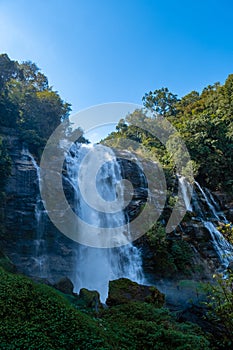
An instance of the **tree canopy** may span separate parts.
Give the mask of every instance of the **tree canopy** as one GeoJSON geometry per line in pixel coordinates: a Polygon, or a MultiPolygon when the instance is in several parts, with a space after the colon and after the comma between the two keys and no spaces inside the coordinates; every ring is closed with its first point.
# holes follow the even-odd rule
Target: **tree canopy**
{"type": "MultiPolygon", "coordinates": [[[[111,133],[105,141],[109,143],[110,139],[112,145],[119,146],[123,139],[129,139],[135,141],[140,145],[145,148],[160,161],[164,168],[174,170],[174,159],[177,157],[182,157],[182,150],[178,150],[173,154],[169,154],[169,143],[165,147],[149,130],[153,131],[156,118],[166,118],[177,130],[180,136],[184,141],[189,151],[194,172],[201,183],[214,190],[223,189],[233,191],[233,180],[232,176],[233,170],[233,73],[226,80],[225,84],[216,83],[208,86],[200,93],[196,91],[192,91],[180,99],[167,88],[162,88],[153,92],[146,93],[142,100],[146,109],[138,110],[120,119],[115,132],[111,133]],[[140,123],[145,126],[143,128],[137,127],[140,123]],[[148,109],[152,115],[145,114],[148,109]]],[[[175,140],[169,140],[170,143],[175,140]]]]}
{"type": "Polygon", "coordinates": [[[13,127],[18,128],[21,139],[27,143],[29,147],[35,154],[39,154],[45,143],[50,135],[59,124],[63,120],[68,117],[70,109],[70,105],[62,100],[58,93],[50,87],[47,78],[34,63],[27,61],[20,64],[16,61],[12,61],[5,53],[0,56],[0,126],[13,127]]]}

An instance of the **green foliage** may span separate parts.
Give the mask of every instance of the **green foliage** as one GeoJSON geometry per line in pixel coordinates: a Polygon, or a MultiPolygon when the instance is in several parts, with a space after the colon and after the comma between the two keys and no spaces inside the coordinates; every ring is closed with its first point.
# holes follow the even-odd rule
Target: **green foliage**
{"type": "Polygon", "coordinates": [[[135,141],[134,150],[142,146],[155,155],[164,168],[168,168],[175,172],[175,164],[179,163],[184,160],[184,151],[179,141],[181,137],[186,145],[192,161],[188,160],[187,165],[180,173],[188,178],[192,172],[196,175],[199,181],[211,189],[216,190],[224,190],[233,191],[233,181],[232,177],[233,169],[233,73],[227,79],[224,85],[217,83],[207,86],[200,95],[195,90],[178,100],[176,95],[172,94],[167,88],[164,88],[150,92],[143,97],[143,101],[146,108],[153,113],[150,118],[145,110],[137,110],[121,119],[117,127],[117,131],[110,134],[106,140],[114,145],[114,140],[117,147],[123,142],[119,140],[129,140],[123,143],[126,148],[130,140],[135,141]],[[155,130],[162,136],[169,132],[159,119],[164,119],[165,116],[177,129],[178,134],[170,136],[165,146],[153,135],[155,130]]]}
{"type": "Polygon", "coordinates": [[[165,229],[161,224],[157,223],[146,233],[146,235],[147,239],[151,247],[157,247],[157,249],[162,249],[167,246],[166,234],[165,229]]]}
{"type": "Polygon", "coordinates": [[[170,245],[170,247],[169,251],[174,260],[174,263],[179,271],[188,271],[190,268],[191,263],[193,254],[191,249],[189,245],[186,241],[182,240],[173,240],[170,245]]]}
{"type": "Polygon", "coordinates": [[[153,349],[158,350],[162,349],[169,350],[173,349],[186,350],[191,349],[195,350],[202,349],[209,349],[208,342],[198,327],[194,325],[186,323],[181,324],[176,322],[174,320],[166,309],[158,309],[151,305],[146,303],[132,302],[130,303],[113,307],[103,312],[100,316],[102,321],[103,327],[105,327],[109,343],[112,347],[112,349],[128,349],[132,350],[147,349],[153,349]]]}
{"type": "Polygon", "coordinates": [[[28,350],[39,349],[43,350],[62,349],[72,350],[85,349],[117,349],[161,349],[200,350],[209,350],[208,341],[197,326],[187,323],[177,323],[166,309],[157,309],[153,304],[133,302],[103,310],[98,314],[98,318],[93,318],[92,313],[85,314],[77,309],[57,291],[45,285],[36,284],[24,276],[8,273],[0,267],[0,277],[1,281],[0,290],[0,349],[9,350],[23,349],[28,350]]]}
{"type": "Polygon", "coordinates": [[[218,339],[218,349],[223,349],[228,350],[232,349],[233,345],[233,273],[229,271],[227,278],[223,278],[222,274],[214,275],[216,282],[215,284],[208,285],[207,290],[209,294],[209,300],[207,303],[209,310],[208,317],[215,323],[224,327],[222,330],[222,339],[218,339]]]}
{"type": "Polygon", "coordinates": [[[145,107],[149,108],[150,110],[159,114],[164,117],[170,116],[174,116],[176,113],[176,104],[178,100],[176,95],[172,93],[167,89],[169,88],[163,88],[159,89],[154,91],[154,92],[150,91],[149,93],[146,93],[142,100],[143,100],[145,107]]]}
{"type": "Polygon", "coordinates": [[[233,228],[231,224],[225,224],[221,223],[221,226],[218,227],[218,229],[228,241],[229,242],[233,245],[233,228]]]}
{"type": "Polygon", "coordinates": [[[38,156],[43,148],[48,138],[62,120],[66,119],[70,110],[70,105],[64,102],[60,97],[57,92],[52,90],[48,83],[46,76],[42,74],[37,66],[31,62],[24,62],[20,64],[16,61],[10,60],[8,56],[5,54],[0,56],[0,126],[11,127],[16,127],[20,132],[21,140],[27,143],[31,151],[38,156]]]}
{"type": "Polygon", "coordinates": [[[0,316],[1,320],[0,329],[0,349],[10,350],[17,349],[42,349],[46,350],[55,349],[103,349],[104,337],[101,331],[93,320],[72,307],[67,301],[54,290],[44,285],[37,285],[28,279],[22,276],[10,274],[0,268],[0,277],[1,281],[0,290],[0,316]]]}
{"type": "Polygon", "coordinates": [[[163,275],[163,277],[174,277],[174,273],[181,272],[188,275],[192,268],[191,263],[193,254],[191,249],[189,245],[186,241],[182,240],[172,239],[168,239],[166,234],[165,229],[160,223],[156,223],[146,234],[146,238],[150,248],[154,253],[154,268],[156,273],[163,275]]]}

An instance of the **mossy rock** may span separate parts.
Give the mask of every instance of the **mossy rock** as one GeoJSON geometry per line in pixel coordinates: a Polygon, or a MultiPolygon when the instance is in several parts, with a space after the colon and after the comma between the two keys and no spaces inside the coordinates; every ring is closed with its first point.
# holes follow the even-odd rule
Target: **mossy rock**
{"type": "Polygon", "coordinates": [[[65,277],[61,279],[55,284],[54,285],[55,288],[65,294],[68,294],[72,295],[73,293],[74,286],[72,282],[69,278],[65,277]]]}
{"type": "Polygon", "coordinates": [[[152,286],[147,286],[138,284],[128,279],[123,278],[109,282],[109,292],[108,297],[106,303],[110,306],[125,304],[134,301],[138,301],[150,303],[158,307],[162,307],[165,299],[163,294],[156,288],[152,286]]]}
{"type": "Polygon", "coordinates": [[[82,288],[79,293],[79,297],[78,298],[81,303],[88,308],[91,308],[97,311],[98,311],[99,307],[101,307],[100,296],[98,292],[96,291],[91,291],[87,289],[83,288],[82,288]]]}

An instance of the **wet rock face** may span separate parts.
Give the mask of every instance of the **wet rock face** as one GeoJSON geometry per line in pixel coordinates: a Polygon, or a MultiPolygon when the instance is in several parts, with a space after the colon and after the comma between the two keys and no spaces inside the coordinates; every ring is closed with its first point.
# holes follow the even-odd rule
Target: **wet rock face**
{"type": "Polygon", "coordinates": [[[1,232],[1,243],[4,249],[10,256],[10,257],[17,266],[19,262],[19,255],[22,255],[22,260],[31,255],[32,252],[31,245],[36,227],[35,214],[36,190],[36,186],[37,176],[36,171],[29,159],[23,158],[21,154],[22,144],[20,143],[16,131],[15,133],[10,129],[12,131],[5,130],[4,138],[6,142],[8,150],[12,160],[11,164],[11,175],[8,180],[5,191],[6,193],[5,203],[3,203],[5,233],[1,232]]]}
{"type": "MultiPolygon", "coordinates": [[[[19,271],[27,275],[48,278],[53,282],[64,276],[71,277],[74,261],[74,247],[75,243],[70,240],[59,232],[50,221],[46,214],[43,218],[42,229],[38,240],[38,218],[36,213],[39,196],[39,188],[37,172],[31,159],[22,151],[23,146],[18,137],[17,132],[13,129],[4,128],[0,132],[6,143],[12,162],[11,171],[11,175],[8,180],[5,191],[5,199],[4,203],[0,203],[0,209],[3,214],[4,229],[0,233],[0,249],[7,254],[19,271]],[[43,263],[43,267],[39,266],[43,263]]],[[[43,206],[39,209],[43,210],[43,206]]]]}
{"type": "Polygon", "coordinates": [[[124,190],[127,198],[131,198],[129,205],[125,208],[126,216],[130,221],[134,220],[140,213],[144,205],[147,201],[149,193],[150,193],[151,202],[153,203],[155,212],[158,212],[157,217],[162,213],[165,201],[165,192],[166,188],[164,175],[157,163],[149,160],[137,157],[137,162],[132,154],[132,159],[130,159],[128,151],[117,151],[117,158],[121,168],[122,178],[127,180],[131,183],[132,189],[130,190],[125,186],[124,190]]]}
{"type": "MultiPolygon", "coordinates": [[[[75,252],[77,244],[66,237],[56,229],[47,216],[44,214],[42,229],[39,236],[42,243],[38,242],[38,219],[36,215],[36,208],[39,194],[38,179],[36,170],[31,159],[22,152],[23,146],[19,140],[17,132],[13,129],[7,128],[1,128],[0,133],[5,139],[12,162],[12,170],[6,188],[5,202],[0,204],[0,212],[4,219],[4,230],[0,232],[0,250],[7,254],[19,271],[31,276],[35,276],[48,279],[53,283],[63,277],[73,278],[72,272],[76,259],[75,252]]],[[[125,212],[130,221],[139,215],[142,206],[147,202],[149,181],[154,184],[153,178],[157,176],[156,163],[140,160],[142,167],[134,161],[125,158],[125,151],[117,155],[121,168],[123,178],[131,182],[133,189],[130,202],[125,212]],[[141,169],[145,169],[146,175],[141,169]]],[[[210,235],[201,222],[190,219],[182,224],[183,232],[178,232],[179,237],[187,241],[194,251],[193,263],[202,267],[202,272],[196,273],[197,278],[204,278],[211,275],[219,265],[219,261],[210,239],[210,235]]],[[[137,243],[142,249],[144,264],[147,272],[153,274],[154,266],[154,258],[155,251],[148,246],[143,236],[137,243]]],[[[213,194],[223,209],[228,213],[228,217],[233,219],[233,209],[232,198],[228,195],[217,192],[213,194]]],[[[161,194],[159,186],[150,193],[159,211],[162,209],[161,194]]],[[[63,185],[68,201],[72,206],[72,190],[68,181],[64,181],[63,185]]]]}
{"type": "Polygon", "coordinates": [[[125,211],[130,221],[134,219],[139,214],[141,206],[147,201],[148,193],[148,187],[145,175],[142,171],[140,167],[133,161],[127,159],[117,158],[121,168],[122,178],[128,180],[131,184],[133,188],[133,192],[126,193],[131,199],[131,200],[125,211]]]}
{"type": "Polygon", "coordinates": [[[233,222],[233,195],[229,193],[217,191],[215,192],[213,192],[214,197],[215,197],[223,211],[225,212],[225,214],[229,221],[233,222]]]}

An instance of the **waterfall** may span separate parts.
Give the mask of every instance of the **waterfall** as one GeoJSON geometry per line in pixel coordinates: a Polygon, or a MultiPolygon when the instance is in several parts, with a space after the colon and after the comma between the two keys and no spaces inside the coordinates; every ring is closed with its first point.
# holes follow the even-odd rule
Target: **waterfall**
{"type": "Polygon", "coordinates": [[[213,217],[218,220],[220,220],[219,215],[218,215],[214,206],[208,198],[207,194],[205,192],[201,187],[199,183],[196,181],[195,180],[195,184],[199,190],[207,205],[210,213],[212,217],[213,217]]]}
{"type": "MultiPolygon", "coordinates": [[[[36,229],[36,236],[33,242],[33,257],[34,263],[32,267],[32,274],[38,277],[43,278],[48,277],[47,260],[47,256],[46,241],[44,236],[45,230],[45,226],[47,214],[44,208],[42,200],[39,191],[39,187],[37,190],[35,209],[36,229]]],[[[33,156],[25,146],[23,146],[21,154],[26,160],[30,160],[36,172],[38,184],[39,186],[40,178],[40,168],[37,163],[33,156]]]]}
{"type": "Polygon", "coordinates": [[[213,243],[220,260],[222,266],[227,268],[229,264],[229,262],[233,260],[233,248],[231,245],[217,229],[212,222],[208,221],[204,222],[204,224],[205,228],[207,228],[211,235],[212,241],[213,243]]]}
{"type": "Polygon", "coordinates": [[[214,212],[217,217],[218,217],[219,221],[223,221],[224,223],[228,223],[228,222],[224,214],[222,213],[219,205],[214,198],[210,191],[206,188],[205,189],[206,195],[208,196],[210,204],[211,202],[212,204],[213,209],[214,207],[214,212]]]}
{"type": "MultiPolygon", "coordinates": [[[[78,178],[80,174],[81,164],[85,156],[90,152],[94,152],[96,159],[101,156],[101,152],[106,152],[111,156],[111,160],[104,163],[99,170],[96,177],[90,164],[85,180],[85,196],[90,199],[95,195],[91,186],[94,181],[97,192],[109,205],[109,209],[116,198],[123,198],[125,188],[118,186],[122,179],[120,167],[112,150],[104,146],[99,145],[95,146],[91,145],[75,144],[71,148],[66,158],[67,181],[71,184],[74,192],[73,209],[82,220],[89,223],[97,228],[96,240],[100,239],[98,233],[98,227],[113,228],[118,227],[118,235],[109,239],[125,242],[126,236],[129,237],[129,230],[126,235],[124,231],[119,234],[119,227],[125,225],[127,221],[123,210],[114,213],[97,210],[90,206],[84,199],[78,184],[78,178]]],[[[79,244],[77,250],[74,277],[75,292],[79,292],[80,288],[86,288],[90,290],[97,290],[100,294],[101,301],[105,303],[108,293],[108,285],[109,281],[123,277],[128,278],[139,283],[143,283],[142,261],[140,251],[127,240],[128,244],[112,248],[95,248],[79,244]]],[[[80,235],[85,234],[80,227],[76,227],[77,231],[80,235]]]]}
{"type": "MultiPolygon", "coordinates": [[[[195,184],[201,196],[207,207],[207,211],[202,210],[201,220],[206,228],[209,232],[211,236],[214,247],[219,257],[219,259],[223,268],[227,268],[229,262],[233,260],[233,247],[225,238],[220,231],[216,228],[216,221],[221,222],[228,223],[223,213],[219,211],[219,207],[213,197],[211,193],[207,190],[202,189],[199,183],[195,181],[195,184]],[[211,220],[212,217],[212,222],[211,220]]],[[[199,208],[200,210],[200,205],[199,208]]]]}
{"type": "Polygon", "coordinates": [[[178,180],[181,186],[181,191],[183,198],[186,210],[192,212],[193,210],[192,206],[190,202],[190,200],[192,193],[192,188],[190,184],[188,182],[184,176],[180,176],[179,175],[178,180]]]}

